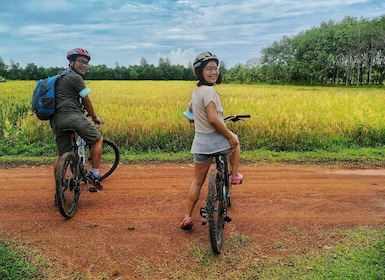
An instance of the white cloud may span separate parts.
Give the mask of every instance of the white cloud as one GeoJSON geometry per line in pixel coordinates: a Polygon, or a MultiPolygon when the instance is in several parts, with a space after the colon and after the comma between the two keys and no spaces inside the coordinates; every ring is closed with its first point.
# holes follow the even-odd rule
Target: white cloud
{"type": "Polygon", "coordinates": [[[202,51],[209,50],[216,52],[228,67],[259,56],[260,50],[285,36],[289,36],[318,25],[323,21],[338,21],[347,16],[371,18],[384,14],[385,4],[375,0],[338,0],[334,1],[314,0],[305,1],[283,0],[236,1],[228,0],[216,1],[196,0],[161,1],[124,1],[84,0],[80,2],[76,0],[16,0],[3,2],[0,17],[4,19],[0,24],[0,55],[6,63],[12,59],[24,66],[30,62],[43,66],[66,66],[65,54],[67,50],[76,47],[83,47],[89,50],[93,56],[92,61],[94,65],[105,64],[113,68],[117,61],[120,65],[129,65],[138,64],[143,56],[150,63],[157,64],[160,57],[168,57],[173,64],[182,64],[186,66],[202,51]]]}
{"type": "MultiPolygon", "coordinates": [[[[173,65],[182,65],[186,66],[190,63],[193,63],[194,60],[197,55],[193,48],[184,50],[182,51],[180,48],[176,50],[171,50],[165,57],[168,58],[169,58],[173,65]]],[[[164,57],[164,56],[161,55],[161,57],[164,57]]]]}

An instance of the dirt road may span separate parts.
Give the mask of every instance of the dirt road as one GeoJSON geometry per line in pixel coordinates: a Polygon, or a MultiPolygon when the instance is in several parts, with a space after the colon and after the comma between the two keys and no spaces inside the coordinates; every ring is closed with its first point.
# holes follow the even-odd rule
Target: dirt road
{"type": "MultiPolygon", "coordinates": [[[[104,190],[97,193],[83,193],[75,216],[71,219],[64,219],[54,206],[54,184],[52,167],[23,167],[0,170],[0,239],[17,239],[29,247],[39,249],[44,256],[52,258],[59,267],[94,275],[101,271],[115,271],[125,279],[133,277],[137,259],[142,258],[155,261],[178,256],[193,246],[209,246],[207,227],[200,226],[199,207],[204,205],[206,187],[194,212],[195,228],[187,233],[180,230],[179,225],[182,219],[186,194],[194,166],[187,164],[155,164],[119,166],[116,172],[104,181],[104,190]]],[[[234,222],[226,225],[226,235],[236,232],[251,238],[261,247],[262,254],[267,257],[309,251],[329,245],[332,240],[319,234],[322,230],[353,228],[360,225],[383,226],[385,219],[385,169],[356,170],[314,166],[265,166],[243,165],[240,170],[245,176],[244,184],[233,188],[230,215],[234,222]],[[283,241],[285,250],[279,250],[273,245],[283,241]],[[297,238],[299,233],[307,238],[297,238]]]]}

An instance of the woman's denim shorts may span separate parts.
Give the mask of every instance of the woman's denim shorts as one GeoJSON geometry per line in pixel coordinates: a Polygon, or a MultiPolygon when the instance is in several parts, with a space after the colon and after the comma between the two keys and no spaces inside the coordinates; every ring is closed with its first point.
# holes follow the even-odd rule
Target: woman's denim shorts
{"type": "Polygon", "coordinates": [[[203,163],[205,162],[214,156],[217,155],[223,154],[224,155],[230,155],[233,151],[233,149],[231,148],[228,149],[214,154],[199,154],[195,153],[194,156],[194,161],[197,163],[203,163]]]}

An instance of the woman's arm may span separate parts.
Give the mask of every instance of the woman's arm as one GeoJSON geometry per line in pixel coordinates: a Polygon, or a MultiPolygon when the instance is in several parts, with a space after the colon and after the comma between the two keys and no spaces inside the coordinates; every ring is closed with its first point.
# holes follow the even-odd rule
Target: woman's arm
{"type": "Polygon", "coordinates": [[[236,137],[229,131],[225,125],[218,117],[216,109],[216,106],[214,102],[209,102],[209,103],[206,107],[207,117],[208,115],[208,120],[213,127],[215,128],[217,132],[221,134],[228,139],[231,148],[235,148],[239,143],[236,137]]]}

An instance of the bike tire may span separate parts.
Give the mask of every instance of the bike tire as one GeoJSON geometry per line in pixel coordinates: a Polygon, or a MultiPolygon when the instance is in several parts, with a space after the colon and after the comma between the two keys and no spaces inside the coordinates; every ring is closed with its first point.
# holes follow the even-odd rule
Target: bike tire
{"type": "Polygon", "coordinates": [[[220,254],[223,241],[223,235],[225,219],[224,215],[226,206],[226,201],[223,194],[223,185],[222,174],[218,170],[214,169],[210,172],[209,186],[208,184],[207,210],[207,218],[209,229],[210,242],[212,249],[215,254],[220,254]]]}
{"type": "Polygon", "coordinates": [[[118,148],[114,142],[108,139],[103,139],[103,149],[101,161],[100,176],[100,180],[102,180],[106,178],[112,174],[118,166],[120,158],[120,153],[118,148]]]}
{"type": "MultiPolygon", "coordinates": [[[[108,139],[103,138],[102,152],[101,161],[99,170],[100,174],[100,180],[106,179],[109,176],[114,172],[117,167],[119,163],[120,157],[120,153],[118,148],[114,142],[108,139]]],[[[86,169],[90,172],[92,168],[91,161],[90,149],[86,149],[86,161],[85,166],[86,164],[86,169]]]]}
{"type": "Polygon", "coordinates": [[[55,178],[56,184],[56,193],[55,197],[58,208],[62,216],[66,218],[71,218],[75,214],[78,204],[79,196],[80,192],[79,183],[77,171],[77,158],[73,152],[65,152],[61,157],[57,169],[55,178]]]}

